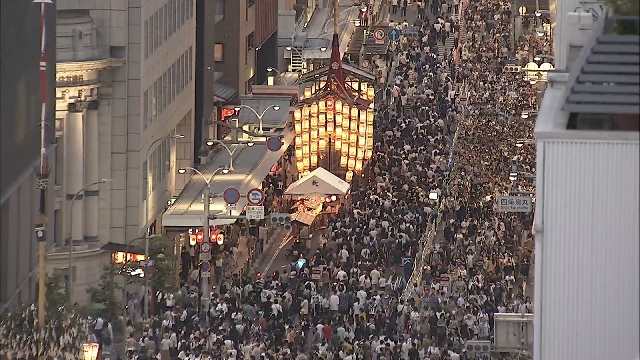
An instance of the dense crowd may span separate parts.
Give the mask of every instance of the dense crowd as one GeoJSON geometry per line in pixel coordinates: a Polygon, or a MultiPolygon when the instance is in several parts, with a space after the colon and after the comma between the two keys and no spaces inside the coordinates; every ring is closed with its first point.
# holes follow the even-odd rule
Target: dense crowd
{"type": "MultiPolygon", "coordinates": [[[[127,329],[127,348],[130,354],[158,355],[162,359],[317,359],[452,360],[469,358],[462,348],[466,340],[491,340],[494,312],[532,312],[531,303],[522,285],[529,272],[531,241],[525,236],[531,228],[531,216],[496,213],[496,196],[532,188],[523,178],[515,186],[508,176],[514,163],[519,171],[535,173],[533,149],[515,147],[515,140],[530,137],[533,121],[519,118],[520,111],[536,108],[536,86],[520,80],[516,74],[502,73],[502,68],[519,50],[544,51],[545,41],[528,35],[511,42],[509,2],[502,0],[489,0],[470,4],[466,11],[466,42],[462,42],[462,63],[454,71],[451,48],[439,59],[438,50],[448,36],[458,36],[460,27],[449,15],[459,2],[433,8],[443,15],[432,23],[426,15],[418,18],[419,37],[403,39],[393,50],[394,60],[385,102],[378,107],[374,155],[367,169],[368,188],[353,194],[327,228],[320,248],[308,257],[308,264],[292,263],[287,271],[262,276],[254,280],[236,277],[220,284],[212,293],[211,306],[206,315],[198,312],[198,283],[185,283],[177,297],[166,297],[156,316],[140,332],[130,323],[127,329]],[[468,103],[463,112],[456,99],[469,88],[468,103]],[[438,200],[429,197],[433,190],[441,195],[438,200]],[[423,236],[434,228],[435,239],[423,236]],[[423,249],[429,254],[423,264],[423,249]],[[310,271],[321,267],[321,274],[310,271]]],[[[274,192],[282,187],[281,180],[273,178],[274,192]]],[[[401,30],[410,24],[399,23],[401,30]]]]}

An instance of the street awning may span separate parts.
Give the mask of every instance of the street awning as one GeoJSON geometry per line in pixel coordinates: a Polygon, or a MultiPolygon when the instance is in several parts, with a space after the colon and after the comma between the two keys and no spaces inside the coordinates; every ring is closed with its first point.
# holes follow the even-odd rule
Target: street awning
{"type": "Polygon", "coordinates": [[[290,185],[285,192],[286,195],[298,195],[317,194],[325,196],[328,195],[345,195],[348,191],[351,185],[323,168],[317,168],[306,176],[298,180],[290,185]]]}
{"type": "MultiPolygon", "coordinates": [[[[267,150],[264,140],[256,139],[253,147],[244,147],[234,152],[233,161],[235,170],[233,173],[216,175],[211,181],[211,194],[210,212],[211,216],[219,215],[222,219],[210,220],[209,224],[213,226],[233,223],[236,219],[227,219],[229,215],[238,217],[247,203],[246,195],[251,189],[259,187],[266,176],[284,153],[295,137],[295,130],[286,128],[281,134],[283,145],[279,151],[273,152],[267,150]],[[241,195],[240,200],[233,208],[228,208],[222,196],[224,189],[234,187],[238,189],[241,195]]],[[[182,228],[201,227],[204,222],[204,203],[202,195],[205,187],[205,180],[199,176],[193,176],[172,206],[167,209],[163,215],[162,222],[163,227],[178,227],[182,228]]],[[[222,151],[214,158],[206,169],[201,170],[207,179],[220,167],[228,165],[229,161],[227,152],[222,151]]],[[[238,145],[231,145],[232,152],[238,145]]]]}
{"type": "Polygon", "coordinates": [[[100,248],[101,250],[111,252],[126,252],[131,254],[144,255],[143,253],[138,253],[140,252],[135,251],[135,247],[131,246],[132,245],[126,246],[125,244],[110,242],[108,242],[100,248]]]}
{"type": "Polygon", "coordinates": [[[237,90],[218,81],[213,84],[214,95],[217,101],[230,101],[238,94],[237,90]]]}

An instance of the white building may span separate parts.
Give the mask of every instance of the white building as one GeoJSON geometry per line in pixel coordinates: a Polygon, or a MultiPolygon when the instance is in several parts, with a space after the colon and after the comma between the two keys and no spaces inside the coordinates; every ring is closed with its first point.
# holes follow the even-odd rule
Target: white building
{"type": "Polygon", "coordinates": [[[176,173],[176,168],[193,165],[193,134],[195,91],[193,78],[195,59],[195,0],[147,0],[143,1],[107,0],[57,0],[57,54],[56,137],[58,148],[55,173],[56,207],[53,218],[56,246],[48,258],[48,271],[55,269],[68,269],[67,239],[71,238],[74,245],[74,284],[73,301],[82,302],[88,300],[85,290],[86,285],[95,284],[111,257],[99,248],[107,242],[122,243],[144,235],[147,227],[151,233],[162,226],[154,221],[162,214],[169,199],[182,190],[187,177],[176,173]],[[102,179],[112,179],[106,183],[83,188],[102,179]],[[71,200],[77,192],[76,198],[71,212],[71,200]]]}
{"type": "Polygon", "coordinates": [[[559,70],[548,74],[549,81],[536,122],[537,158],[535,242],[534,360],[599,360],[606,359],[627,360],[638,359],[640,330],[640,269],[638,255],[640,248],[639,213],[640,144],[639,127],[640,99],[638,95],[640,62],[639,37],[634,35],[620,35],[613,32],[613,19],[599,6],[581,10],[577,0],[557,2],[558,20],[555,31],[555,67],[559,70]]]}

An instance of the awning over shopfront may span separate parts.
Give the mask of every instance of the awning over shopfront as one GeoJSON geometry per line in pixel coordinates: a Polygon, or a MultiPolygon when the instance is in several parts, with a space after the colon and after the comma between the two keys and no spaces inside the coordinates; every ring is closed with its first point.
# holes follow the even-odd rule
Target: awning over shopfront
{"type": "Polygon", "coordinates": [[[229,101],[235,97],[238,93],[237,90],[218,81],[216,81],[213,86],[214,88],[214,95],[217,101],[225,101],[223,102],[229,101]]]}
{"type": "MultiPolygon", "coordinates": [[[[224,190],[230,187],[237,187],[242,195],[235,208],[231,209],[231,215],[236,217],[240,214],[247,203],[246,194],[249,190],[260,186],[262,181],[284,153],[295,137],[294,129],[286,129],[281,133],[284,146],[278,152],[270,152],[266,147],[264,140],[256,139],[253,147],[239,145],[230,145],[232,151],[238,146],[243,146],[234,152],[233,166],[234,164],[234,173],[216,175],[211,181],[211,192],[212,200],[210,206],[210,215],[229,216],[229,210],[222,197],[224,190]]],[[[191,181],[187,184],[175,202],[163,215],[162,221],[163,227],[178,227],[185,228],[202,226],[204,222],[204,202],[202,196],[206,182],[199,176],[193,176],[191,181]]],[[[229,165],[228,153],[221,151],[210,163],[207,168],[201,170],[207,179],[216,169],[229,165]]],[[[233,223],[236,219],[219,219],[208,221],[211,226],[233,223]]]]}
{"type": "Polygon", "coordinates": [[[317,168],[306,176],[298,180],[290,185],[285,192],[286,195],[306,195],[310,194],[329,195],[345,195],[348,191],[351,185],[323,168],[317,168]]]}

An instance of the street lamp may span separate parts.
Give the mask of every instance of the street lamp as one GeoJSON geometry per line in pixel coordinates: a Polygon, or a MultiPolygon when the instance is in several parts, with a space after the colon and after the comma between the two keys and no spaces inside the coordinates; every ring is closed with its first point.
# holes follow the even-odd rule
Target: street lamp
{"type": "MultiPolygon", "coordinates": [[[[259,129],[258,133],[263,135],[263,118],[267,111],[272,108],[276,111],[280,110],[280,106],[278,105],[271,105],[269,106],[260,113],[259,114],[256,110],[249,106],[245,105],[239,105],[234,108],[236,110],[234,111],[239,111],[243,108],[246,108],[250,110],[255,114],[259,121],[259,129]]],[[[215,140],[210,140],[213,141],[215,140]]]]}
{"type": "MultiPolygon", "coordinates": [[[[211,182],[216,174],[220,172],[227,174],[232,167],[231,162],[229,168],[221,167],[215,170],[211,176],[207,179],[204,174],[197,169],[192,167],[186,167],[177,170],[181,174],[185,174],[187,169],[188,169],[200,175],[201,178],[204,179],[206,185],[204,189],[204,219],[203,224],[204,238],[204,242],[209,243],[213,242],[211,238],[211,233],[209,227],[210,198],[211,188],[211,182]]],[[[208,311],[210,299],[209,278],[205,277],[201,275],[201,281],[202,303],[205,314],[208,314],[208,311]]],[[[221,242],[215,241],[220,245],[221,242]]]]}
{"type": "Polygon", "coordinates": [[[267,72],[275,72],[279,74],[281,73],[276,69],[272,67],[268,67],[266,68],[267,72]]]}
{"type": "Polygon", "coordinates": [[[73,241],[72,237],[73,215],[73,208],[75,201],[80,194],[84,192],[87,188],[100,184],[106,183],[112,181],[112,179],[102,179],[102,180],[88,184],[86,185],[75,193],[72,198],[70,204],[69,220],[68,239],[69,252],[68,255],[68,263],[69,267],[68,271],[67,292],[67,298],[70,304],[71,300],[71,296],[73,288],[73,275],[72,271],[73,267],[73,241]]]}
{"type": "MultiPolygon", "coordinates": [[[[145,232],[144,235],[146,239],[145,244],[145,255],[148,259],[149,249],[149,239],[148,232],[147,223],[149,219],[149,205],[150,197],[147,191],[148,185],[148,179],[149,165],[145,170],[145,177],[147,180],[147,186],[145,189],[145,196],[146,198],[144,202],[144,223],[143,227],[145,232]]],[[[155,144],[161,141],[169,139],[178,139],[183,138],[186,136],[178,134],[158,138],[154,141],[146,148],[146,152],[145,156],[148,158],[148,154],[155,144]]],[[[148,277],[146,277],[145,282],[146,292],[144,297],[145,301],[145,308],[144,315],[148,320],[149,314],[149,298],[148,277]]]]}

